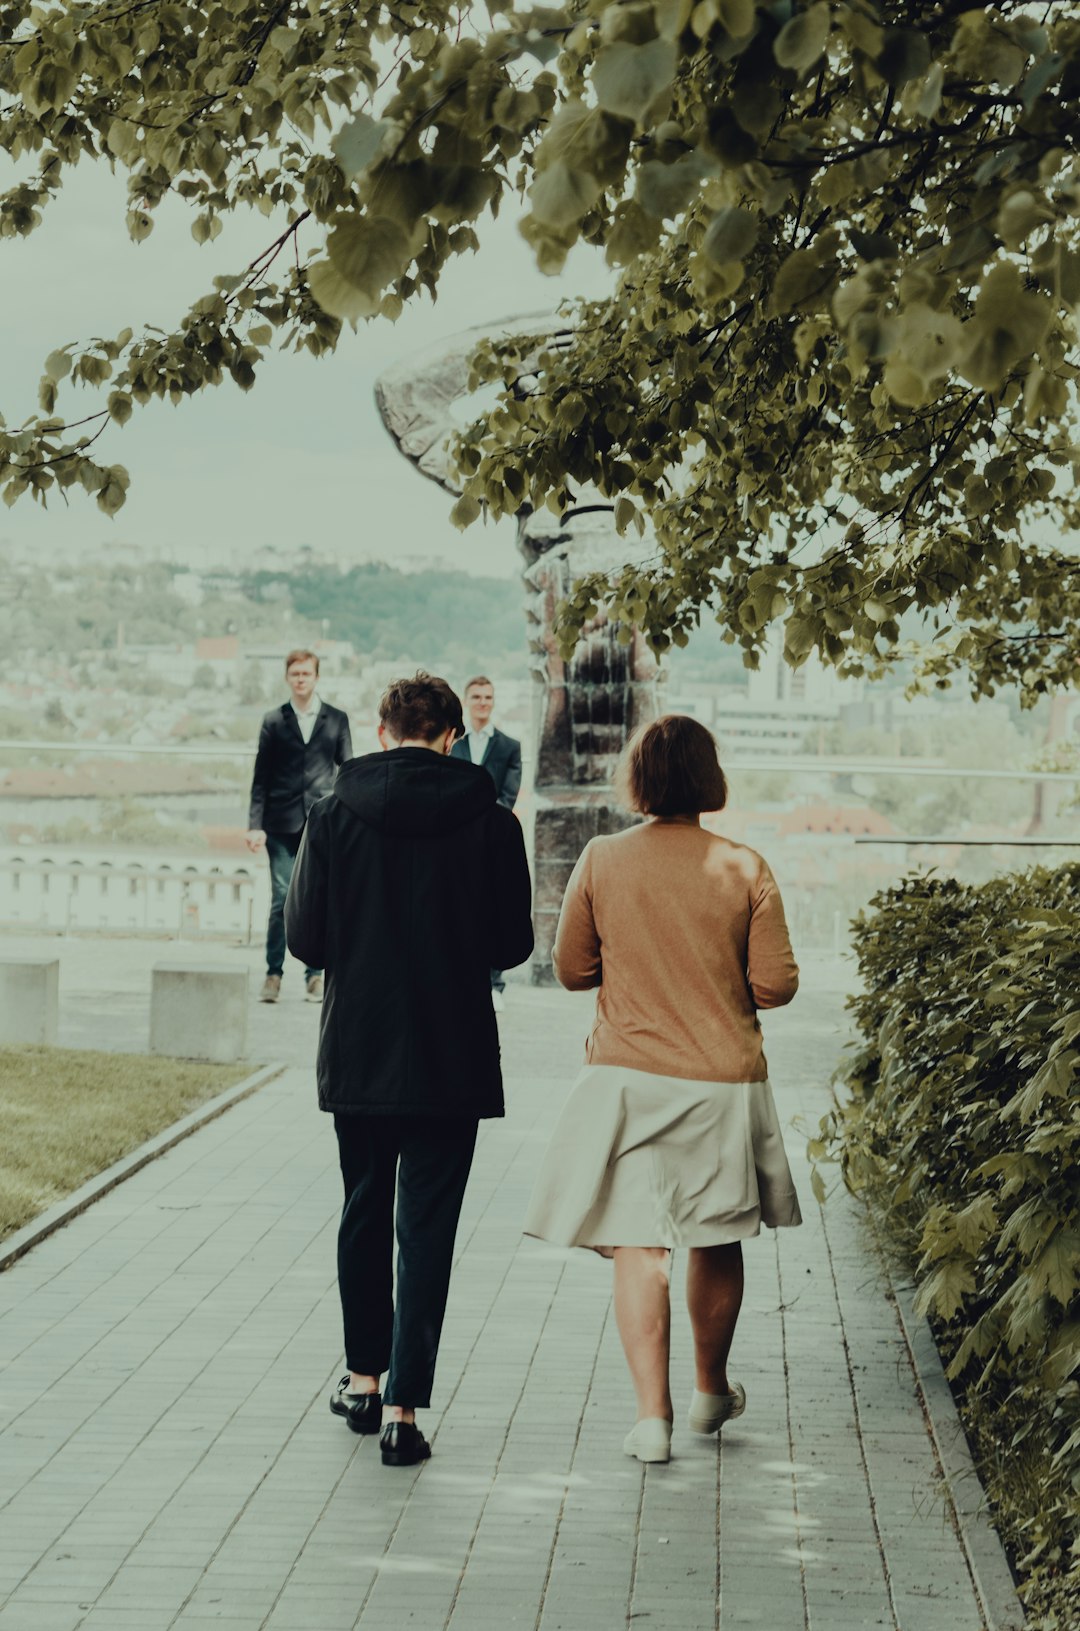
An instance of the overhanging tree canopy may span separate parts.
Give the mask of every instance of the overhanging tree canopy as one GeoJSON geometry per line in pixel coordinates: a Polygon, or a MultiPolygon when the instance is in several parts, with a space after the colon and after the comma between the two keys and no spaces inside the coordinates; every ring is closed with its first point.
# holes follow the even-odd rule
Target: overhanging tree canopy
{"type": "Polygon", "coordinates": [[[126,333],[48,357],[38,418],[0,436],[4,499],[82,484],[109,513],[122,505],[127,474],[90,451],[94,438],[154,396],[177,399],[229,377],[246,390],[274,338],[319,354],[336,346],[344,320],[397,315],[456,254],[477,248],[476,222],[509,191],[527,190],[525,230],[542,266],[555,272],[579,237],[602,247],[623,273],[616,298],[576,309],[556,339],[491,344],[476,357],[475,379],[502,381],[505,396],[456,449],[465,489],[454,518],[568,504],[585,483],[611,497],[621,529],[653,528],[656,555],[603,582],[585,582],[564,615],[566,641],[599,605],[644,629],[658,650],[684,639],[706,605],[750,657],[782,619],[788,655],[872,670],[901,646],[903,612],[931,609],[944,625],[923,663],[932,675],[966,668],[977,691],[1015,678],[1029,695],[1077,676],[1080,561],[1043,538],[1076,525],[1076,313],[1080,288],[1080,5],[936,0],[629,0],[479,13],[445,4],[160,3],[0,3],[0,143],[36,171],[0,199],[0,234],[32,231],[73,163],[100,156],[130,173],[129,232],[144,237],[166,192],[189,200],[196,239],[213,241],[228,210],[254,207],[274,221],[266,254],[245,270],[220,277],[170,335],[126,333]],[[58,385],[68,376],[108,391],[103,415],[76,426],[56,415],[58,385]]]}

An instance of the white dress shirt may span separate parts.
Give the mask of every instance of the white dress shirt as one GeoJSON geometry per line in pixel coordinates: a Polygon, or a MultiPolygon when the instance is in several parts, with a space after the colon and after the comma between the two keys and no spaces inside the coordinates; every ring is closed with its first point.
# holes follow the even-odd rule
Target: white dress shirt
{"type": "Polygon", "coordinates": [[[292,704],[305,744],[310,741],[321,705],[321,701],[317,694],[313,692],[308,709],[300,711],[293,700],[292,704]]]}
{"type": "Polygon", "coordinates": [[[471,759],[474,764],[482,764],[485,754],[494,734],[494,727],[490,723],[478,731],[470,728],[467,733],[469,748],[471,759]]]}

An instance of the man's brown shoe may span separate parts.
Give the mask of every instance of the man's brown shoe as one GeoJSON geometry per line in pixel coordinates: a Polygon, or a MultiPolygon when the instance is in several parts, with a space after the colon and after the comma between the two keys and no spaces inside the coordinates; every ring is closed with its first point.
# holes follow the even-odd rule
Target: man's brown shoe
{"type": "Polygon", "coordinates": [[[279,1000],[281,987],[281,976],[268,974],[265,979],[260,994],[260,1001],[266,1003],[274,1003],[279,1000]]]}
{"type": "Polygon", "coordinates": [[[305,1000],[312,1002],[321,1002],[323,999],[324,983],[322,975],[316,974],[309,977],[306,982],[305,1000]]]}

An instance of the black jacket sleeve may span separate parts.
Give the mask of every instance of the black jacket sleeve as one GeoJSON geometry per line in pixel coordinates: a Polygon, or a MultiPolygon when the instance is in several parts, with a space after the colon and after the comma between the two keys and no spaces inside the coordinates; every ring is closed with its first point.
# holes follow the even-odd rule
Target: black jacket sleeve
{"type": "Polygon", "coordinates": [[[507,763],[501,791],[499,795],[499,803],[509,810],[513,810],[520,790],[522,779],[521,743],[510,738],[511,751],[507,763]]]}
{"type": "Polygon", "coordinates": [[[489,901],[491,905],[489,963],[492,968],[508,969],[525,962],[533,950],[533,932],[531,910],[531,885],[523,833],[519,822],[508,810],[497,804],[491,814],[492,839],[489,901]]]}
{"type": "Polygon", "coordinates": [[[251,788],[248,823],[248,830],[263,830],[271,769],[273,728],[270,714],[262,720],[257,748],[251,788]]]}
{"type": "Polygon", "coordinates": [[[335,755],[335,764],[339,766],[343,764],[353,757],[350,726],[348,715],[341,710],[341,721],[337,747],[335,755]]]}
{"type": "Polygon", "coordinates": [[[304,829],[285,903],[285,923],[287,944],[291,953],[312,968],[326,968],[328,889],[328,857],[320,801],[311,811],[304,829]]]}

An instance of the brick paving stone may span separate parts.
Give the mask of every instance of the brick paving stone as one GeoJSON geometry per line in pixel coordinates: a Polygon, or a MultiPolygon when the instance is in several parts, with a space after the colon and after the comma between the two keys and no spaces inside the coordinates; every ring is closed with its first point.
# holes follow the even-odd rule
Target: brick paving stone
{"type": "MultiPolygon", "coordinates": [[[[811,1200],[795,1117],[815,1125],[842,1040],[841,994],[848,973],[836,966],[811,968],[796,1006],[764,1020],[776,1096],[806,1214],[806,1227],[747,1244],[747,1295],[732,1367],[748,1389],[748,1412],[717,1440],[691,1435],[684,1420],[693,1375],[679,1253],[673,1275],[673,1462],[646,1469],[620,1451],[634,1408],[610,1308],[610,1265],[519,1236],[532,1175],[578,1061],[590,1000],[511,986],[502,1028],[509,1116],[484,1125],[463,1216],[433,1409],[424,1421],[435,1455],[422,1469],[382,1469],[375,1440],[353,1437],[326,1407],[342,1363],[333,1258],[340,1185],[329,1121],[315,1110],[310,1066],[315,1019],[302,1003],[252,1011],[257,1055],[289,1063],[283,1076],[119,1187],[0,1276],[0,1631],[399,1631],[612,1630],[649,1625],[659,1631],[873,1631],[980,1631],[982,1623],[899,1328],[853,1205],[838,1191],[821,1211],[811,1200]]],[[[108,977],[140,973],[121,941],[108,977]]],[[[88,962],[81,973],[85,1015],[96,973],[88,962]]]]}

